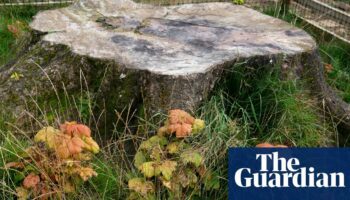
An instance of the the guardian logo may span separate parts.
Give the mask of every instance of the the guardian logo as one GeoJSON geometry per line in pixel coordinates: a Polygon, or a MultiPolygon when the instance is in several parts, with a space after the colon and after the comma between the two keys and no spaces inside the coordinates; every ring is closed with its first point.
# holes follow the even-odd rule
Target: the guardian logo
{"type": "Polygon", "coordinates": [[[228,173],[229,185],[229,200],[297,200],[301,199],[306,200],[337,200],[350,199],[350,148],[284,148],[280,149],[276,148],[233,148],[229,150],[229,169],[228,173]]]}
{"type": "Polygon", "coordinates": [[[259,171],[254,171],[248,167],[240,168],[236,171],[234,176],[234,180],[237,186],[246,188],[249,187],[263,187],[261,188],[268,187],[272,188],[291,187],[303,188],[308,187],[324,188],[335,187],[345,187],[345,177],[344,173],[340,172],[336,172],[328,173],[317,171],[317,168],[313,167],[303,167],[302,164],[298,158],[287,158],[280,157],[278,152],[274,152],[266,154],[256,154],[256,159],[260,164],[259,171]],[[273,166],[269,169],[268,166],[273,166]]]}

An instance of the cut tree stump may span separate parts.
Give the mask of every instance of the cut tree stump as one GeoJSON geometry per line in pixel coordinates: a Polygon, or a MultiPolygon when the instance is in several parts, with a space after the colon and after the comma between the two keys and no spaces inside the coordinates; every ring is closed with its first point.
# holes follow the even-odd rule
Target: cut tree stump
{"type": "Polygon", "coordinates": [[[214,3],[192,4],[165,7],[140,4],[127,0],[83,0],[69,7],[39,12],[30,25],[30,35],[26,40],[26,47],[15,60],[0,68],[0,97],[4,108],[18,116],[28,105],[28,99],[46,103],[48,99],[67,94],[72,95],[81,93],[81,88],[87,88],[98,102],[96,107],[103,107],[113,116],[115,110],[119,111],[132,102],[134,107],[142,105],[149,115],[175,108],[194,111],[208,95],[219,79],[231,69],[234,63],[244,61],[255,61],[262,65],[269,63],[282,63],[283,68],[292,74],[306,68],[314,68],[305,64],[309,59],[314,58],[317,46],[314,40],[307,33],[284,22],[245,7],[228,3],[214,3]],[[19,78],[12,78],[15,72],[19,78]]]}

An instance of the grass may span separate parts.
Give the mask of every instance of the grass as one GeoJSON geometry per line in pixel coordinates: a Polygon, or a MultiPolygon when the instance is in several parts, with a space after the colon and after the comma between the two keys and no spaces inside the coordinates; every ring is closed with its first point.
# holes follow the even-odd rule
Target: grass
{"type": "Polygon", "coordinates": [[[10,170],[4,168],[5,164],[9,162],[14,161],[21,157],[25,149],[28,144],[27,140],[21,140],[17,139],[14,135],[10,134],[5,134],[5,132],[1,132],[1,137],[5,139],[0,141],[0,178],[1,181],[0,186],[1,189],[0,196],[1,199],[13,199],[13,194],[15,194],[15,189],[16,187],[24,177],[24,175],[19,173],[14,169],[10,170]]]}
{"type": "MultiPolygon", "coordinates": [[[[257,69],[246,69],[243,63],[233,67],[232,77],[220,83],[211,96],[196,113],[197,117],[205,120],[207,125],[203,134],[191,139],[191,145],[201,148],[206,157],[205,162],[209,169],[220,175],[221,186],[219,190],[201,191],[201,199],[227,199],[228,192],[227,183],[227,152],[228,148],[237,146],[241,147],[254,146],[259,143],[266,142],[302,147],[311,147],[326,146],[337,141],[337,131],[335,126],[326,118],[323,110],[319,107],[302,81],[288,80],[281,80],[279,76],[279,66],[261,66],[257,69]]],[[[132,155],[141,141],[148,138],[148,133],[155,132],[156,126],[146,119],[140,119],[136,133],[130,131],[127,124],[122,128],[112,131],[120,137],[115,141],[108,141],[94,160],[93,165],[99,175],[83,185],[80,191],[71,199],[124,199],[128,196],[127,182],[137,171],[132,164],[132,155]]],[[[349,100],[347,95],[350,94],[348,73],[350,73],[349,62],[349,47],[334,40],[319,44],[324,61],[333,65],[334,69],[329,75],[328,81],[337,88],[343,96],[345,100],[349,100]]],[[[0,17],[0,65],[9,60],[12,56],[11,46],[15,43],[15,39],[7,29],[7,25],[19,20],[29,21],[37,9],[25,11],[15,10],[3,12],[0,17]]],[[[1,141],[0,148],[0,167],[6,163],[18,159],[25,148],[33,142],[27,137],[20,137],[5,129],[5,118],[0,118],[1,141]]],[[[0,173],[1,184],[0,189],[0,199],[13,199],[14,189],[20,177],[15,177],[11,171],[1,168],[0,173]]],[[[78,116],[86,121],[92,117],[91,105],[94,100],[89,99],[89,95],[82,95],[81,99],[77,99],[77,103],[66,106],[75,107],[79,111],[78,116]]],[[[52,111],[47,121],[54,123],[58,119],[64,119],[64,116],[56,116],[67,111],[62,109],[62,111],[52,111]]],[[[288,15],[285,19],[292,22],[296,22],[294,16],[288,15]]]]}
{"type": "Polygon", "coordinates": [[[5,8],[0,8],[0,41],[0,65],[7,63],[5,62],[7,61],[13,57],[13,51],[11,47],[15,44],[15,39],[16,39],[12,33],[8,30],[8,25],[14,24],[18,20],[25,23],[28,23],[36,13],[37,13],[38,9],[32,7],[28,7],[17,9],[19,8],[3,7],[5,8]]]}
{"type": "Polygon", "coordinates": [[[350,84],[349,86],[350,80],[350,45],[338,40],[334,39],[332,41],[326,42],[320,44],[320,51],[324,62],[332,65],[333,69],[331,72],[327,73],[328,81],[330,85],[334,88],[336,88],[338,92],[347,103],[350,103],[350,84]]]}
{"type": "Polygon", "coordinates": [[[309,147],[326,146],[332,143],[336,135],[336,128],[329,122],[324,113],[312,96],[303,81],[289,80],[281,80],[279,66],[270,66],[262,66],[258,69],[239,69],[240,66],[233,71],[232,79],[220,84],[227,100],[227,105],[230,105],[230,116],[237,119],[245,129],[246,135],[249,139],[247,145],[254,146],[258,143],[264,142],[268,142],[280,144],[286,144],[290,146],[309,147]]]}
{"type": "Polygon", "coordinates": [[[262,11],[266,14],[279,18],[307,31],[310,35],[314,37],[317,42],[319,46],[319,50],[323,60],[324,64],[331,64],[333,69],[332,71],[326,74],[328,83],[334,88],[336,89],[338,93],[346,102],[350,103],[350,85],[348,84],[350,80],[350,44],[344,42],[331,35],[330,35],[319,30],[311,25],[304,22],[299,19],[291,13],[284,14],[280,14],[280,10],[278,6],[274,8],[268,8],[262,11]]]}

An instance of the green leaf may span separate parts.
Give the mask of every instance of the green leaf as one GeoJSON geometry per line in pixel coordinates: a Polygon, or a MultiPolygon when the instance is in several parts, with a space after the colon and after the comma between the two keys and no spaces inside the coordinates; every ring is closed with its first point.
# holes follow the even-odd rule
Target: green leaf
{"type": "Polygon", "coordinates": [[[199,153],[195,152],[185,151],[187,152],[183,152],[180,156],[181,159],[184,164],[188,164],[188,163],[192,164],[196,167],[198,167],[202,164],[203,160],[203,158],[199,153]]]}
{"type": "Polygon", "coordinates": [[[143,163],[141,166],[140,164],[139,170],[143,173],[145,177],[150,178],[154,176],[155,174],[155,164],[157,163],[153,162],[147,162],[143,163]]]}
{"type": "Polygon", "coordinates": [[[204,177],[204,185],[206,190],[210,190],[214,189],[216,190],[220,188],[220,181],[219,177],[217,173],[213,173],[209,171],[208,171],[206,175],[204,177]]]}
{"type": "Polygon", "coordinates": [[[55,146],[56,139],[56,135],[60,134],[60,130],[54,128],[50,126],[42,129],[35,135],[34,140],[37,144],[39,142],[43,142],[51,149],[53,149],[55,146]]]}
{"type": "Polygon", "coordinates": [[[162,147],[168,144],[168,139],[167,141],[166,137],[162,136],[155,135],[157,136],[153,136],[148,140],[153,144],[158,144],[162,147]]]}
{"type": "Polygon", "coordinates": [[[161,160],[161,156],[163,153],[163,152],[159,145],[154,147],[153,146],[150,157],[153,161],[159,161],[161,160]]]}
{"type": "Polygon", "coordinates": [[[17,183],[22,181],[25,177],[24,173],[20,172],[16,172],[14,177],[14,181],[17,183]]]}
{"type": "Polygon", "coordinates": [[[139,168],[145,161],[146,163],[146,157],[142,151],[138,151],[135,155],[134,160],[134,164],[136,168],[139,168]]]}
{"type": "Polygon", "coordinates": [[[144,150],[149,151],[152,147],[152,143],[148,140],[144,141],[143,141],[140,146],[139,149],[140,150],[144,150]]]}
{"type": "Polygon", "coordinates": [[[172,177],[173,172],[176,170],[177,162],[168,160],[166,160],[162,162],[162,164],[157,166],[156,169],[156,175],[162,174],[165,180],[170,180],[172,177]]]}
{"type": "Polygon", "coordinates": [[[194,188],[195,187],[197,182],[198,182],[198,178],[195,173],[191,170],[187,169],[186,171],[186,175],[189,181],[189,183],[190,187],[194,188]]]}
{"type": "Polygon", "coordinates": [[[147,140],[141,143],[140,148],[142,150],[150,151],[152,148],[158,145],[161,147],[164,147],[167,143],[168,145],[168,141],[165,137],[156,135],[157,136],[154,136],[147,140]]]}
{"type": "Polygon", "coordinates": [[[203,120],[199,119],[195,119],[194,123],[192,127],[192,134],[197,134],[201,132],[205,127],[205,122],[203,120]]]}
{"type": "Polygon", "coordinates": [[[170,143],[167,145],[166,150],[167,150],[169,154],[174,154],[179,152],[179,142],[173,142],[171,143],[170,143]]]}
{"type": "Polygon", "coordinates": [[[10,78],[16,80],[17,82],[20,78],[24,77],[23,74],[15,72],[11,74],[10,78]]]}
{"type": "Polygon", "coordinates": [[[32,165],[27,165],[23,170],[24,173],[28,173],[36,171],[36,168],[32,165]]]}

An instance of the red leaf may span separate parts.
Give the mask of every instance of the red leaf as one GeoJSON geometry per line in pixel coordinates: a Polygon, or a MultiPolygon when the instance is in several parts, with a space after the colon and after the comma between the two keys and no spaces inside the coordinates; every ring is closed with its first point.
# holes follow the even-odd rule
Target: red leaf
{"type": "Polygon", "coordinates": [[[27,176],[26,176],[23,182],[23,184],[24,188],[28,189],[36,187],[37,185],[40,181],[40,177],[37,175],[33,173],[31,173],[27,176]]]}
{"type": "Polygon", "coordinates": [[[91,135],[91,131],[89,127],[85,125],[81,124],[77,124],[76,122],[66,122],[60,126],[61,131],[65,134],[72,136],[77,136],[81,137],[83,136],[90,137],[91,135]]]}

